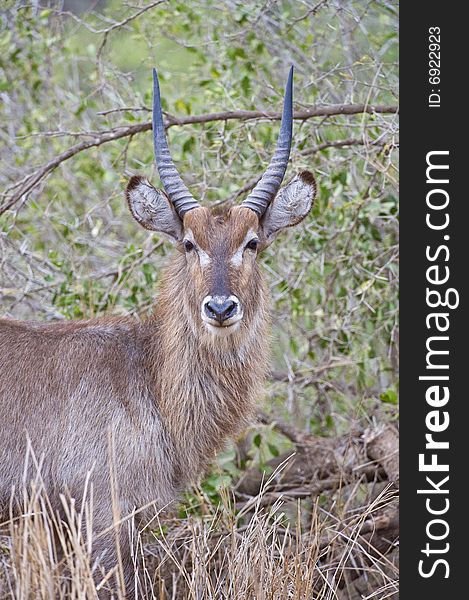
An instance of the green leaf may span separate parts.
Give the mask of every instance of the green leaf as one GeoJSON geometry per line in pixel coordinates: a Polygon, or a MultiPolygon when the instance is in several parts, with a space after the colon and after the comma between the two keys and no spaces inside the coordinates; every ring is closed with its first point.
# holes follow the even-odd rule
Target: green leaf
{"type": "Polygon", "coordinates": [[[396,392],[392,389],[388,389],[387,391],[380,394],[380,398],[383,403],[389,403],[387,404],[397,405],[398,403],[398,397],[396,392]]]}
{"type": "Polygon", "coordinates": [[[250,92],[250,80],[248,76],[247,75],[243,77],[241,81],[241,88],[243,92],[245,97],[249,96],[250,92]]]}
{"type": "Polygon", "coordinates": [[[279,456],[279,452],[278,448],[274,445],[270,443],[268,443],[268,448],[271,454],[275,457],[279,456]]]}

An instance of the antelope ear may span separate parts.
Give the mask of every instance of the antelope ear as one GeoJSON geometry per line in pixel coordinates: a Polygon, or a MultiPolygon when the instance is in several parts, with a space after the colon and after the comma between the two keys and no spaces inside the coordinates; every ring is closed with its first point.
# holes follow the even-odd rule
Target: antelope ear
{"type": "Polygon", "coordinates": [[[309,212],[313,204],[314,199],[316,195],[316,184],[314,176],[309,171],[304,171],[299,174],[288,184],[282,188],[267,209],[260,222],[261,229],[266,245],[270,244],[278,233],[284,229],[295,225],[301,222],[309,212]]]}
{"type": "Polygon", "coordinates": [[[147,229],[159,232],[169,237],[173,242],[181,240],[183,231],[182,222],[171,203],[163,191],[155,189],[146,178],[139,176],[132,176],[126,188],[126,197],[131,212],[133,216],[141,225],[147,229]]]}

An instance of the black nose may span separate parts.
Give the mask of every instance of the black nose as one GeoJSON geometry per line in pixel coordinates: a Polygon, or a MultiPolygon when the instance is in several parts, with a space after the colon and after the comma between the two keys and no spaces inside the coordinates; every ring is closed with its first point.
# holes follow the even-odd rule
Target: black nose
{"type": "Polygon", "coordinates": [[[206,314],[209,318],[217,320],[221,324],[226,320],[233,316],[236,311],[237,303],[231,299],[227,298],[213,298],[205,303],[204,308],[206,314]]]}

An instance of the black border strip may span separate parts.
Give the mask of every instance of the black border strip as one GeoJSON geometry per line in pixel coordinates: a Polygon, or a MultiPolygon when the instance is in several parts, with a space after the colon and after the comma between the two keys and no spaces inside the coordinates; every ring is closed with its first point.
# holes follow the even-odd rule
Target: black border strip
{"type": "Polygon", "coordinates": [[[401,33],[401,193],[401,385],[400,404],[401,426],[401,598],[423,598],[427,600],[467,596],[465,576],[467,521],[463,514],[469,481],[466,464],[469,453],[468,383],[469,357],[466,349],[469,332],[467,306],[467,262],[465,209],[469,202],[462,188],[464,146],[466,142],[467,119],[464,100],[467,68],[465,40],[469,37],[464,17],[457,12],[458,4],[429,1],[424,3],[408,2],[402,4],[400,11],[401,33]],[[450,167],[426,170],[429,163],[450,167]],[[455,308],[444,307],[445,298],[451,306],[455,308]]]}

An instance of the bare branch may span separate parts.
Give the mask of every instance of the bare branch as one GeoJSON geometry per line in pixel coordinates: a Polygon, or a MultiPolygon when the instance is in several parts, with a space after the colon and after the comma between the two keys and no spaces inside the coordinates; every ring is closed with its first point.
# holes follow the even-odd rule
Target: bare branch
{"type": "MultiPolygon", "coordinates": [[[[307,120],[314,117],[322,117],[342,115],[351,115],[367,113],[396,114],[398,111],[398,107],[394,105],[378,105],[376,106],[364,104],[334,104],[336,105],[319,106],[295,111],[293,117],[296,120],[307,120]]],[[[168,122],[168,126],[192,124],[223,120],[243,120],[241,121],[256,119],[280,120],[282,114],[276,112],[250,111],[241,110],[239,111],[232,111],[190,116],[179,118],[167,114],[168,122]]]]}
{"type": "MultiPolygon", "coordinates": [[[[151,129],[151,121],[127,126],[122,126],[102,132],[69,148],[21,181],[20,184],[13,185],[10,189],[17,189],[0,207],[0,215],[15,205],[23,196],[27,194],[44,178],[62,163],[79,153],[90,148],[99,146],[108,142],[131,136],[151,129]]],[[[167,114],[166,129],[175,126],[180,126],[218,121],[237,120],[244,121],[257,119],[280,120],[282,114],[259,111],[246,111],[240,110],[179,117],[167,114]]],[[[314,117],[323,117],[341,115],[351,115],[369,113],[394,114],[398,112],[398,107],[392,105],[386,106],[376,106],[360,104],[348,104],[344,105],[332,105],[299,110],[294,113],[294,119],[304,121],[314,117]]]]}

